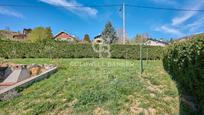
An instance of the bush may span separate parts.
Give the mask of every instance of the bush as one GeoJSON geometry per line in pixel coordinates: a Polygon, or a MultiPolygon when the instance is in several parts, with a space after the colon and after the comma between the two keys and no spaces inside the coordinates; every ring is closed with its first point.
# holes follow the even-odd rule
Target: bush
{"type": "MultiPolygon", "coordinates": [[[[0,57],[5,58],[98,58],[99,54],[95,52],[94,51],[91,44],[69,44],[65,42],[61,42],[53,41],[49,40],[51,41],[43,42],[32,43],[12,42],[7,41],[1,42],[0,43],[0,57]]],[[[111,54],[111,58],[128,59],[140,59],[139,50],[140,47],[136,45],[111,45],[110,52],[111,54]]],[[[161,47],[144,46],[143,49],[143,59],[161,59],[162,57],[163,48],[161,47]]]]}
{"type": "Polygon", "coordinates": [[[38,42],[42,42],[44,40],[48,40],[52,38],[52,32],[51,28],[47,27],[49,28],[39,27],[37,27],[33,29],[28,35],[28,41],[33,42],[31,43],[38,42]]]}
{"type": "Polygon", "coordinates": [[[195,98],[197,105],[198,103],[198,108],[199,112],[204,113],[204,35],[197,35],[192,38],[192,39],[181,42],[175,43],[169,46],[166,50],[163,60],[164,67],[172,76],[177,82],[182,91],[187,93],[195,98]]]}

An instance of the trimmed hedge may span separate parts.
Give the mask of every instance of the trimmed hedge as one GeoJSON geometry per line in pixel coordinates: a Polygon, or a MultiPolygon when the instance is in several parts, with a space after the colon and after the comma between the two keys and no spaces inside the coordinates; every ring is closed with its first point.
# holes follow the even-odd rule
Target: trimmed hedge
{"type": "Polygon", "coordinates": [[[198,105],[198,110],[199,112],[204,114],[204,35],[197,35],[192,38],[192,39],[181,42],[178,42],[171,45],[167,48],[165,54],[164,53],[163,64],[165,69],[172,75],[173,79],[175,79],[182,91],[187,93],[195,98],[196,102],[198,105]]]}
{"type": "MultiPolygon", "coordinates": [[[[32,43],[12,42],[4,41],[3,43],[1,40],[0,45],[0,57],[5,58],[98,58],[99,54],[95,52],[94,51],[91,44],[68,44],[64,42],[48,41],[49,42],[36,43],[32,43]]],[[[124,58],[131,59],[140,59],[139,51],[140,47],[137,45],[111,45],[110,52],[111,54],[111,58],[126,59],[124,58]]],[[[150,60],[158,59],[162,59],[163,53],[163,49],[162,47],[144,46],[143,49],[143,59],[152,59],[150,60]]],[[[97,50],[98,46],[96,46],[97,50]]]]}

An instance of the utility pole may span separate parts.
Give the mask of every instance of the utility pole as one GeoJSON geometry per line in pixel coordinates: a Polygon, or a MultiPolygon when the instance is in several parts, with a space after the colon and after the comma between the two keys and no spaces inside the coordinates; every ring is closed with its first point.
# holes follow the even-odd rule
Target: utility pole
{"type": "Polygon", "coordinates": [[[126,26],[126,22],[125,15],[126,17],[125,12],[125,0],[123,0],[123,44],[125,44],[126,40],[126,29],[125,31],[126,26]]]}

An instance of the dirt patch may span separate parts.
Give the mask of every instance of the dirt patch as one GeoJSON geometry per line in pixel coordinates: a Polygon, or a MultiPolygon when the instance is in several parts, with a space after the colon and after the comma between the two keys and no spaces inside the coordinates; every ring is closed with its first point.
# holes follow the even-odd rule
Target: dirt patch
{"type": "Polygon", "coordinates": [[[150,93],[150,97],[155,98],[157,96],[153,93],[150,93]]]}
{"type": "Polygon", "coordinates": [[[140,108],[140,103],[139,103],[136,101],[134,101],[131,105],[130,109],[130,113],[133,115],[137,114],[135,115],[139,114],[150,115],[156,115],[156,109],[152,108],[145,109],[141,107],[140,108]]]}
{"type": "Polygon", "coordinates": [[[133,114],[138,114],[143,113],[143,108],[139,107],[139,104],[141,104],[136,101],[132,103],[130,109],[130,113],[133,114]]]}
{"type": "Polygon", "coordinates": [[[55,112],[52,114],[49,115],[71,115],[73,111],[72,108],[68,108],[62,111],[56,112],[55,112]]]}
{"type": "Polygon", "coordinates": [[[175,99],[169,96],[167,96],[162,99],[166,102],[170,102],[175,99]]]}
{"type": "Polygon", "coordinates": [[[94,115],[109,115],[109,112],[103,109],[104,108],[97,107],[93,112],[94,115]]]}
{"type": "Polygon", "coordinates": [[[69,106],[71,106],[75,105],[78,101],[77,97],[76,99],[75,97],[69,104],[69,106]]]}

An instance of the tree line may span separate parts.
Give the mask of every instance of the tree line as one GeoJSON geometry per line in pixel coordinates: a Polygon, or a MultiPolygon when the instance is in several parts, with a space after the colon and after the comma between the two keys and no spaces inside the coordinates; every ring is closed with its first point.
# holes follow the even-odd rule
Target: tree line
{"type": "MultiPolygon", "coordinates": [[[[116,30],[113,26],[111,22],[110,21],[106,23],[104,28],[102,32],[101,33],[101,37],[107,45],[108,44],[123,44],[123,33],[122,29],[116,30]]],[[[53,37],[52,31],[50,27],[35,27],[27,36],[27,40],[25,41],[32,42],[38,42],[50,39],[54,38],[53,37]]],[[[125,39],[125,44],[136,44],[141,43],[146,41],[150,38],[148,34],[147,33],[143,34],[137,34],[133,39],[129,39],[126,32],[125,39]]],[[[82,40],[83,43],[91,43],[91,40],[89,35],[87,34],[85,34],[82,40]]]]}

